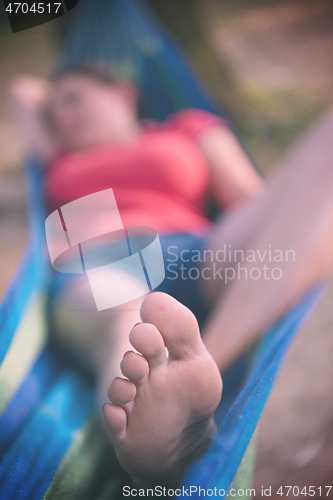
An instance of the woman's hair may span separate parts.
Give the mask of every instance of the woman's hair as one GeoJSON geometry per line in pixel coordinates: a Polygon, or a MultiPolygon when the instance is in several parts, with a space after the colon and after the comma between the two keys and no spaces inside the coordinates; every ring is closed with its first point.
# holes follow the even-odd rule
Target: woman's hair
{"type": "Polygon", "coordinates": [[[116,84],[122,81],[131,79],[124,77],[117,73],[115,69],[111,67],[109,63],[103,62],[82,62],[70,64],[65,65],[58,68],[52,73],[50,78],[52,82],[57,82],[68,76],[72,75],[76,75],[90,77],[102,83],[111,85],[116,84]]]}
{"type": "Polygon", "coordinates": [[[109,63],[105,61],[82,61],[84,62],[73,63],[60,66],[51,74],[50,78],[51,82],[55,83],[59,82],[64,78],[68,76],[74,75],[88,77],[92,78],[103,84],[110,85],[127,82],[135,87],[136,91],[137,104],[139,116],[141,117],[145,116],[140,89],[140,87],[133,76],[130,76],[130,71],[126,68],[122,71],[116,69],[109,63]]]}

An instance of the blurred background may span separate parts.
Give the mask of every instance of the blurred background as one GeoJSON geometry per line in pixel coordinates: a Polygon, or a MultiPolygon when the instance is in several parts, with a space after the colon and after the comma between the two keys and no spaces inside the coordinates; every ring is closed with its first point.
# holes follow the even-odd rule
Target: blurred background
{"type": "MultiPolygon", "coordinates": [[[[233,119],[245,141],[263,169],[267,172],[273,169],[285,152],[309,126],[333,104],[333,5],[331,0],[197,0],[148,0],[151,5],[184,47],[207,82],[233,119]]],[[[258,435],[258,448],[255,477],[255,487],[272,486],[273,490],[285,485],[312,486],[325,486],[333,483],[333,288],[330,287],[318,307],[295,341],[260,423],[258,435]]],[[[0,16],[0,296],[2,297],[14,273],[23,250],[27,234],[25,211],[25,197],[20,140],[8,109],[7,88],[15,74],[25,72],[41,76],[48,76],[58,52],[70,15],[34,29],[12,34],[1,3],[0,16]]]]}

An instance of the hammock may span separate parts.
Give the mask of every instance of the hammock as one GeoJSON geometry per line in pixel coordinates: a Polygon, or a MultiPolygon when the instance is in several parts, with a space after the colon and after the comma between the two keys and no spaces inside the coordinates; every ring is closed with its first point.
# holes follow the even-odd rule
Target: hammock
{"type": "MultiPolygon", "coordinates": [[[[122,498],[122,487],[130,481],[115,459],[98,417],[94,414],[94,394],[92,385],[82,374],[60,362],[49,343],[45,308],[49,279],[49,270],[45,246],[44,215],[40,171],[36,162],[31,160],[27,163],[28,207],[30,222],[30,239],[24,259],[0,307],[0,448],[2,458],[0,464],[0,499],[98,500],[122,498]]],[[[142,115],[161,120],[173,111],[188,106],[200,108],[224,115],[202,84],[180,50],[143,4],[133,0],[83,0],[75,25],[71,27],[59,65],[78,60],[108,59],[135,78],[144,97],[142,115]]],[[[231,486],[250,487],[253,468],[253,435],[262,411],[289,345],[319,298],[321,291],[320,287],[312,291],[295,307],[265,336],[258,346],[244,375],[244,367],[241,360],[224,378],[224,395],[215,416],[220,427],[207,453],[186,472],[183,484],[185,489],[192,486],[192,498],[200,498],[193,488],[216,488],[227,493],[231,486]]]]}

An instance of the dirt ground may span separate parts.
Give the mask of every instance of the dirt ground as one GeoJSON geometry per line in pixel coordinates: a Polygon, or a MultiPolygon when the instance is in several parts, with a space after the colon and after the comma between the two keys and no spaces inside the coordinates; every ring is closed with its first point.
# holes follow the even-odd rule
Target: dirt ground
{"type": "MultiPolygon", "coordinates": [[[[264,168],[268,171],[282,154],[311,122],[333,103],[333,15],[330,1],[307,2],[293,1],[264,3],[239,1],[231,4],[210,0],[207,4],[207,21],[210,25],[212,44],[228,62],[246,102],[242,132],[264,168]]],[[[262,418],[259,429],[255,484],[256,488],[272,486],[273,493],[280,485],[325,486],[333,483],[333,285],[331,285],[316,310],[295,340],[262,418]]],[[[43,30],[32,30],[17,36],[15,45],[10,34],[2,33],[0,41],[0,142],[1,146],[0,165],[0,298],[14,273],[26,236],[26,221],[24,205],[24,183],[22,178],[20,144],[7,108],[5,90],[11,77],[19,70],[42,75],[47,74],[54,52],[54,47],[43,30]],[[29,44],[29,50],[21,49],[29,44]]]]}
{"type": "Polygon", "coordinates": [[[333,8],[330,0],[305,1],[288,0],[284,1],[262,0],[223,2],[209,0],[212,7],[207,15],[207,25],[211,40],[222,62],[227,61],[243,107],[241,120],[237,123],[244,137],[261,165],[267,170],[273,167],[284,151],[292,145],[300,134],[304,130],[333,103],[333,8]]]}
{"type": "Polygon", "coordinates": [[[280,486],[295,485],[300,487],[332,485],[333,475],[333,367],[332,359],[333,347],[333,312],[332,308],[333,296],[333,288],[332,283],[317,308],[299,334],[291,348],[284,366],[260,422],[259,431],[255,484],[258,488],[264,485],[276,491],[280,486]]]}
{"type": "MultiPolygon", "coordinates": [[[[266,170],[270,169],[282,154],[310,123],[333,104],[333,12],[331,2],[275,2],[253,8],[253,2],[238,2],[227,9],[215,4],[217,21],[213,21],[212,40],[216,49],[229,63],[242,91],[247,97],[248,108],[244,110],[244,121],[248,120],[245,135],[266,170]],[[261,132],[267,123],[268,133],[261,132]]],[[[332,282],[319,305],[299,334],[292,347],[260,422],[259,429],[255,484],[259,493],[261,486],[267,487],[272,486],[272,497],[280,486],[324,486],[333,484],[333,286],[332,282]]]]}

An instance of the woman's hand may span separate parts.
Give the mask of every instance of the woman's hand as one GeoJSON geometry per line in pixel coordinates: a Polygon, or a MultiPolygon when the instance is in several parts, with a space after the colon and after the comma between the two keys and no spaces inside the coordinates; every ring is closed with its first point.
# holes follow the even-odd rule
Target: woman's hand
{"type": "Polygon", "coordinates": [[[19,106],[24,106],[30,109],[40,109],[48,106],[52,89],[52,85],[44,79],[25,75],[18,75],[12,82],[9,89],[9,93],[12,103],[19,106]]]}
{"type": "Polygon", "coordinates": [[[51,130],[49,108],[52,95],[52,84],[45,79],[24,75],[18,75],[12,82],[9,89],[9,96],[14,116],[16,120],[20,134],[21,134],[24,147],[24,154],[29,155],[36,156],[43,164],[47,164],[56,152],[57,148],[55,137],[51,130]]]}

